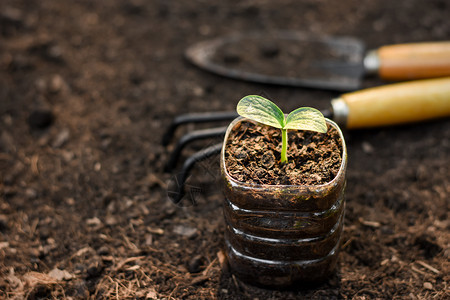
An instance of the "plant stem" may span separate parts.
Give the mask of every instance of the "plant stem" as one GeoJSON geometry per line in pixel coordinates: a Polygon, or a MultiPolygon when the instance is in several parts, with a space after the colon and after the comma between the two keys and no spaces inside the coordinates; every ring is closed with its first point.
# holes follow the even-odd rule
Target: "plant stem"
{"type": "Polygon", "coordinates": [[[281,159],[281,163],[287,163],[288,159],[287,158],[287,138],[288,140],[287,133],[287,129],[281,129],[282,133],[282,142],[281,159]]]}

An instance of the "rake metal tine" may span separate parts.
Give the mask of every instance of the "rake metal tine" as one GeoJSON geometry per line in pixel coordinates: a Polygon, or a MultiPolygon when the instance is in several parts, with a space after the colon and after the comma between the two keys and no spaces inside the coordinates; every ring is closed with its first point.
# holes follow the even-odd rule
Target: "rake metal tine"
{"type": "Polygon", "coordinates": [[[163,136],[162,141],[163,146],[167,146],[170,142],[176,130],[180,125],[188,123],[201,123],[217,121],[223,121],[232,120],[238,116],[237,112],[231,111],[226,111],[222,112],[215,112],[197,113],[193,113],[176,116],[163,136]]]}
{"type": "Polygon", "coordinates": [[[188,158],[186,159],[180,172],[175,176],[176,184],[176,191],[168,191],[168,195],[175,204],[179,203],[185,194],[185,188],[184,190],[185,183],[194,165],[198,162],[217,154],[221,151],[222,147],[222,143],[217,144],[201,150],[197,152],[188,158]]]}
{"type": "Polygon", "coordinates": [[[168,172],[174,169],[176,165],[182,151],[186,145],[196,140],[204,139],[208,138],[224,136],[226,131],[226,127],[218,127],[216,128],[203,129],[190,132],[184,135],[180,138],[175,146],[174,150],[173,150],[165,167],[165,171],[168,172]]]}

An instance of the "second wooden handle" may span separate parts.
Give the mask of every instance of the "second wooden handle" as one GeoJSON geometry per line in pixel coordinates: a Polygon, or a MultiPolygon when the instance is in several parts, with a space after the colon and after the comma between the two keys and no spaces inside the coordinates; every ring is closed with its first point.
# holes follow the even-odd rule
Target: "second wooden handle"
{"type": "Polygon", "coordinates": [[[442,117],[450,117],[450,77],[445,78],[431,79],[399,83],[367,89],[341,95],[340,99],[345,102],[348,112],[346,124],[347,128],[358,128],[384,126],[413,122],[442,117]]]}
{"type": "Polygon", "coordinates": [[[450,75],[450,42],[432,42],[428,43],[417,43],[392,45],[380,47],[377,51],[380,63],[379,68],[379,76],[384,79],[391,80],[402,80],[441,77],[450,75]]]}

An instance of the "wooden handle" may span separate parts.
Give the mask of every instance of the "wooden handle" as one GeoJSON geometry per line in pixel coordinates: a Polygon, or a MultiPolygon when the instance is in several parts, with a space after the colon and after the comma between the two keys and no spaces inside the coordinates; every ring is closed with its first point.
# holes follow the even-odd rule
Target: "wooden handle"
{"type": "Polygon", "coordinates": [[[359,128],[383,126],[405,123],[421,121],[430,119],[450,116],[450,77],[415,81],[394,84],[367,89],[342,95],[339,99],[346,103],[347,109],[347,128],[359,128]]]}
{"type": "Polygon", "coordinates": [[[450,41],[444,42],[417,43],[407,44],[403,44],[384,46],[377,50],[379,61],[379,76],[384,79],[391,80],[402,80],[428,78],[450,76],[450,41]]]}

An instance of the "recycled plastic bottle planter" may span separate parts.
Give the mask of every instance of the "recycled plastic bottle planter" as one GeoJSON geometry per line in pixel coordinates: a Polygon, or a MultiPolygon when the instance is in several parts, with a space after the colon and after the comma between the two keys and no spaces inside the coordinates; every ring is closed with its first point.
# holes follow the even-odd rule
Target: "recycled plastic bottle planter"
{"type": "Polygon", "coordinates": [[[345,204],[344,193],[346,178],[347,153],[343,134],[335,123],[327,119],[327,124],[337,130],[340,137],[342,162],[335,178],[325,184],[317,185],[273,185],[244,183],[233,178],[228,172],[225,155],[230,133],[243,121],[252,122],[240,117],[230,123],[225,136],[221,156],[221,173],[224,189],[224,214],[226,226],[225,234],[226,250],[232,272],[240,279],[252,284],[273,287],[285,287],[307,282],[319,282],[325,279],[334,271],[338,255],[344,219],[344,210],[345,204]]]}

